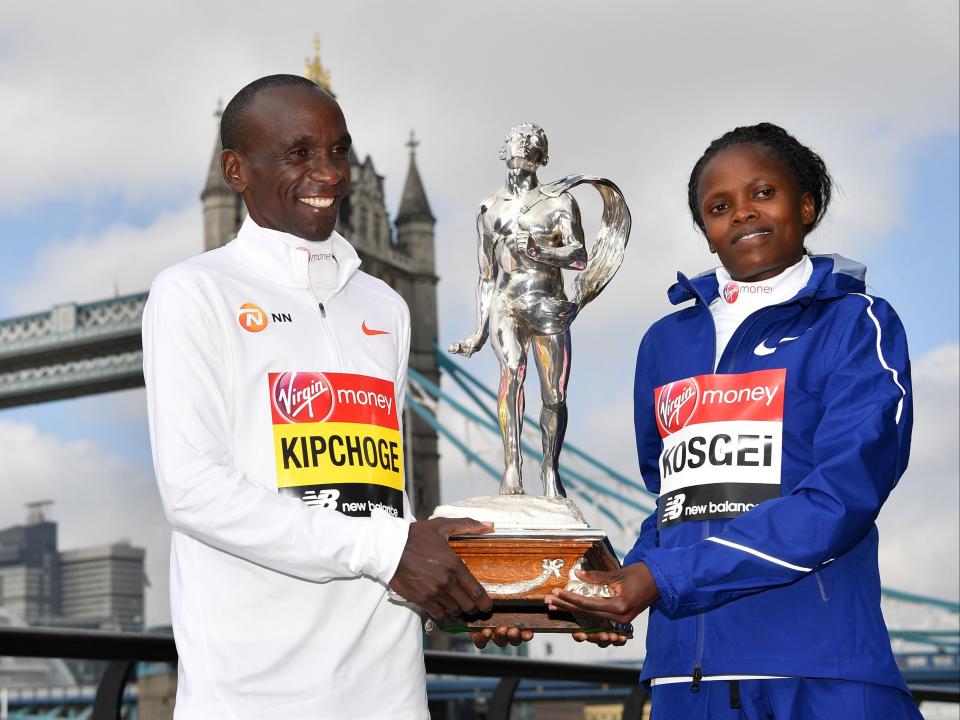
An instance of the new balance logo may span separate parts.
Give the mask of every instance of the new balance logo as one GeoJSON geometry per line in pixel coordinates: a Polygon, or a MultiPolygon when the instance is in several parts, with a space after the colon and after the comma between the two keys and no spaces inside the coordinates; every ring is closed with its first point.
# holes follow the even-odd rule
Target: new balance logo
{"type": "Polygon", "coordinates": [[[686,498],[685,494],[679,493],[669,499],[665,504],[663,510],[663,522],[666,522],[678,519],[682,515],[683,509],[683,504],[686,498]]]}
{"type": "Polygon", "coordinates": [[[309,506],[335,510],[337,509],[338,501],[340,494],[340,490],[336,489],[324,489],[319,491],[311,490],[305,491],[302,497],[303,502],[309,506]]]}

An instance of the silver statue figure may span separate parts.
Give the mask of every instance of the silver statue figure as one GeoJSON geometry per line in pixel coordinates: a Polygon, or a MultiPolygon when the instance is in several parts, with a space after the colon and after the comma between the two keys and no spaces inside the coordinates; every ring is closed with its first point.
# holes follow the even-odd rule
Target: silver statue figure
{"type": "Polygon", "coordinates": [[[584,175],[572,175],[546,185],[540,185],[536,171],[548,161],[547,134],[536,124],[524,123],[510,129],[499,156],[507,165],[506,182],[496,193],[482,202],[476,219],[480,276],[477,291],[477,325],[474,334],[450,346],[449,351],[469,358],[489,340],[501,366],[501,376],[498,399],[498,417],[504,443],[505,467],[499,494],[523,494],[520,441],[524,408],[524,382],[531,345],[539,378],[542,402],[540,422],[544,460],[541,469],[545,497],[566,497],[557,465],[567,423],[566,399],[571,357],[570,325],[583,306],[599,294],[621,265],[632,221],[620,190],[610,180],[584,175]],[[579,208],[569,190],[585,182],[600,191],[604,207],[600,230],[587,256],[579,208]],[[574,300],[568,300],[564,288],[562,269],[577,271],[574,300]]]}

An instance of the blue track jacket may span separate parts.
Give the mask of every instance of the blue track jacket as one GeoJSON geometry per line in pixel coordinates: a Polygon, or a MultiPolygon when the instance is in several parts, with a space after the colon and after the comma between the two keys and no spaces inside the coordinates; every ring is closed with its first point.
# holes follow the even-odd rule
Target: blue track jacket
{"type": "Polygon", "coordinates": [[[672,303],[696,302],[654,323],[640,343],[635,378],[635,426],[640,467],[647,489],[660,495],[657,512],[646,519],[625,564],[646,562],[662,595],[650,612],[643,679],[671,676],[768,675],[846,679],[907,688],[894,660],[880,606],[877,513],[907,466],[912,424],[911,378],[905,333],[897,314],[884,300],[865,294],[865,267],[840,256],[813,256],[810,283],[791,300],[756,311],[737,328],[714,371],[715,331],[709,305],[719,294],[714,271],[689,279],[681,274],[668,292],[672,303]]]}

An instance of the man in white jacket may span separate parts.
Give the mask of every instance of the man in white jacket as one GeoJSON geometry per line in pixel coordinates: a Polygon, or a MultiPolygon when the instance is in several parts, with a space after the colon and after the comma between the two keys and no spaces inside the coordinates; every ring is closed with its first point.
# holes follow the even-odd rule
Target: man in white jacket
{"type": "Polygon", "coordinates": [[[173,529],[171,555],[172,621],[180,659],[176,719],[427,719],[420,622],[415,610],[390,600],[388,588],[433,613],[490,610],[491,600],[445,542],[449,534],[488,532],[492,526],[468,520],[413,521],[404,485],[401,421],[410,334],[409,312],[402,298],[384,283],[360,271],[358,254],[334,229],[338,208],[348,189],[350,135],[335,99],[303,77],[279,74],[250,83],[229,103],[222,117],[222,168],[228,184],[243,195],[249,215],[232,243],[167,269],[154,280],[143,320],[144,364],[154,461],[162,502],[173,529]]]}

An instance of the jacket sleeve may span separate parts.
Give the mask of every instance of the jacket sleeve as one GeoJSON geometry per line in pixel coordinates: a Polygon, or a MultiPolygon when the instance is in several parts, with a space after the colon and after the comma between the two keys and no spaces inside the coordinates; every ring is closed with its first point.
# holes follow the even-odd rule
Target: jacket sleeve
{"type": "MultiPolygon", "coordinates": [[[[644,337],[639,347],[636,365],[634,385],[634,418],[635,434],[640,472],[647,490],[658,495],[660,490],[659,457],[662,450],[662,444],[655,421],[654,390],[650,375],[650,368],[653,361],[651,348],[653,343],[648,332],[644,337]]],[[[647,553],[658,546],[659,536],[657,525],[658,512],[657,507],[643,520],[638,537],[633,547],[624,558],[624,566],[645,562],[647,566],[647,553]]],[[[667,611],[662,599],[658,599],[653,605],[662,612],[667,611]]]]}
{"type": "Polygon", "coordinates": [[[164,511],[174,530],[205,544],[270,569],[315,582],[365,575],[387,583],[394,573],[406,541],[408,522],[377,511],[368,518],[351,518],[333,510],[309,507],[300,501],[277,493],[246,475],[234,462],[234,445],[237,441],[230,388],[235,370],[230,364],[226,338],[212,307],[220,299],[214,292],[205,297],[200,280],[173,276],[169,270],[154,281],[143,317],[144,373],[155,470],[164,511]]]}
{"type": "MultiPolygon", "coordinates": [[[[404,302],[402,309],[401,330],[399,347],[398,372],[395,381],[395,400],[400,431],[400,436],[402,441],[406,439],[404,410],[408,379],[408,369],[411,333],[411,327],[409,310],[404,302]]],[[[405,486],[402,498],[404,517],[408,523],[416,520],[410,499],[411,488],[405,486]]],[[[405,467],[410,461],[406,454],[413,449],[403,446],[405,467]]],[[[407,478],[413,477],[404,469],[404,473],[407,478]]],[[[396,561],[399,563],[399,554],[396,561]]]]}
{"type": "Polygon", "coordinates": [[[811,431],[813,438],[813,469],[789,494],[763,503],[727,523],[719,533],[689,547],[647,550],[644,559],[653,574],[668,612],[678,614],[707,610],[741,596],[795,581],[848,550],[870,531],[882,505],[905,469],[909,453],[912,416],[910,370],[905,334],[898,317],[885,301],[858,294],[843,300],[854,304],[846,328],[837,328],[838,345],[808,362],[821,362],[828,368],[822,394],[820,419],[811,431]]]}
{"type": "MultiPolygon", "coordinates": [[[[638,459],[641,473],[647,490],[655,494],[659,494],[660,480],[658,459],[663,446],[655,422],[653,402],[654,392],[649,372],[652,342],[647,333],[643,339],[638,350],[634,382],[634,422],[638,459]]],[[[643,520],[638,538],[630,552],[624,557],[624,565],[643,562],[647,551],[656,547],[658,543],[657,512],[655,508],[652,513],[643,520]]]]}

